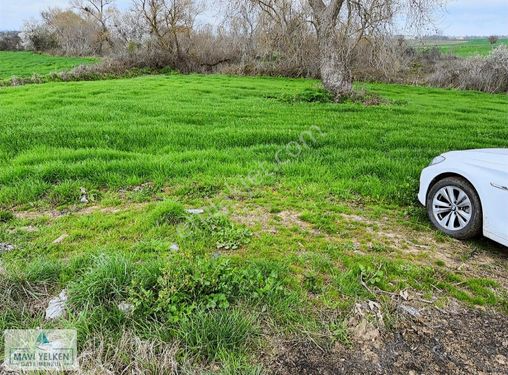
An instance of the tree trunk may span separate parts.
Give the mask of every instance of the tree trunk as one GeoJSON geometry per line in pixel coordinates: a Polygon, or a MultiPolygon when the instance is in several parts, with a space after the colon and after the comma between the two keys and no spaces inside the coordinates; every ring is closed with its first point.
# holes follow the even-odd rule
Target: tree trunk
{"type": "Polygon", "coordinates": [[[353,90],[352,83],[352,76],[346,56],[342,55],[340,48],[337,44],[334,25],[330,26],[322,23],[317,29],[317,35],[319,48],[320,68],[321,79],[324,87],[334,95],[337,100],[351,95],[353,90]]]}
{"type": "Polygon", "coordinates": [[[338,45],[336,30],[336,25],[344,0],[331,0],[327,6],[322,0],[309,0],[315,19],[314,25],[316,29],[319,49],[320,69],[321,80],[325,88],[331,92],[337,100],[350,96],[352,93],[352,76],[348,59],[348,53],[338,45]]]}
{"type": "Polygon", "coordinates": [[[333,94],[337,100],[346,97],[351,96],[353,90],[352,83],[352,74],[348,67],[350,65],[344,59],[337,47],[334,37],[332,37],[330,41],[328,38],[320,38],[319,43],[320,73],[322,82],[325,88],[333,94]]]}

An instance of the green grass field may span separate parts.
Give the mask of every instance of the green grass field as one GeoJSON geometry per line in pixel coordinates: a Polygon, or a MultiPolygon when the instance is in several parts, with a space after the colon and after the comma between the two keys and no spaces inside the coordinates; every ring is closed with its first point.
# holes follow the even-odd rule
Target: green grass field
{"type": "Polygon", "coordinates": [[[460,243],[433,231],[416,201],[419,172],[433,157],[448,150],[487,147],[508,147],[508,96],[397,85],[371,84],[358,87],[387,99],[385,104],[373,106],[350,102],[342,104],[323,102],[317,80],[176,74],[104,81],[59,83],[0,88],[0,243],[12,244],[16,249],[0,254],[0,293],[6,297],[0,306],[0,329],[36,327],[77,328],[80,352],[96,353],[82,364],[89,369],[102,361],[118,372],[134,363],[152,373],[168,373],[175,362],[182,373],[270,374],[267,353],[285,338],[315,343],[321,348],[351,345],[348,323],[355,304],[372,300],[379,302],[384,330],[397,325],[393,297],[404,291],[442,309],[452,300],[507,312],[508,298],[502,272],[508,269],[501,247],[485,240],[460,243]],[[53,322],[43,321],[47,301],[65,288],[70,298],[66,318],[53,322]],[[120,310],[119,303],[131,303],[134,314],[120,310]],[[193,207],[205,209],[201,216],[186,212],[193,207]],[[147,345],[129,346],[134,336],[147,345]]]}
{"type": "Polygon", "coordinates": [[[501,38],[496,44],[492,45],[488,42],[487,38],[482,39],[476,39],[464,41],[460,41],[449,43],[445,42],[436,44],[444,53],[462,57],[468,57],[478,55],[484,56],[489,54],[492,50],[498,46],[503,44],[508,45],[508,38],[501,38]]]}
{"type": "Polygon", "coordinates": [[[54,72],[59,72],[67,70],[82,64],[87,64],[95,62],[96,58],[78,57],[66,57],[54,56],[43,54],[38,54],[30,52],[18,52],[0,51],[0,79],[7,79],[14,76],[19,77],[31,77],[33,74],[44,75],[54,72]]]}
{"type": "Polygon", "coordinates": [[[357,104],[288,103],[286,96],[299,94],[316,86],[315,81],[260,78],[233,78],[222,76],[181,76],[175,75],[102,82],[85,82],[62,84],[48,84],[38,87],[7,88],[0,91],[1,143],[0,204],[20,204],[43,200],[50,194],[56,203],[68,203],[66,196],[58,197],[59,185],[83,185],[90,189],[119,188],[148,181],[160,183],[185,183],[203,180],[228,181],[234,184],[254,170],[262,168],[268,172],[259,183],[279,183],[290,188],[311,186],[348,199],[357,195],[400,204],[413,204],[419,171],[434,156],[450,149],[508,146],[507,112],[507,96],[390,85],[371,85],[368,89],[391,100],[395,104],[367,107],[357,104]],[[294,144],[302,132],[311,131],[313,126],[319,127],[319,142],[309,150],[302,150],[294,144]],[[291,162],[276,166],[275,153],[282,148],[280,157],[291,162]]]}

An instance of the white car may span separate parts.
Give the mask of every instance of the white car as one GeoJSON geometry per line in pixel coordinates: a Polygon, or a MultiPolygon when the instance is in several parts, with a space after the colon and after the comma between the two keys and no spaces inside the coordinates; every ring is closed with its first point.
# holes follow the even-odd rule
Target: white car
{"type": "Polygon", "coordinates": [[[478,149],[472,150],[447,152],[435,158],[428,167],[422,171],[420,180],[419,201],[426,207],[429,218],[438,229],[449,235],[458,239],[468,239],[482,235],[508,247],[508,149],[478,149]]]}

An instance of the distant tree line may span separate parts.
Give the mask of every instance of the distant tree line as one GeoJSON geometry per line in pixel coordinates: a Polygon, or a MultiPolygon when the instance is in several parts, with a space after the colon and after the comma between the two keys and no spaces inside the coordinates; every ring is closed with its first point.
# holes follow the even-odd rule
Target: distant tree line
{"type": "Polygon", "coordinates": [[[351,95],[353,81],[358,80],[422,83],[427,75],[433,72],[442,56],[438,50],[432,57],[428,52],[412,47],[402,38],[395,37],[393,32],[395,20],[408,19],[408,29],[415,30],[429,23],[431,13],[446,0],[196,0],[133,0],[129,9],[122,11],[117,8],[114,0],[72,0],[67,9],[51,8],[42,12],[39,21],[26,23],[19,37],[19,44],[26,49],[69,55],[105,55],[103,66],[95,69],[110,69],[116,72],[133,68],[159,69],[169,67],[185,72],[221,72],[235,74],[255,74],[321,78],[323,85],[339,99],[351,95]]]}
{"type": "Polygon", "coordinates": [[[392,58],[400,46],[392,42],[391,31],[395,18],[404,15],[415,25],[422,24],[440,0],[222,0],[211,1],[191,0],[133,0],[129,11],[120,11],[115,5],[115,0],[72,0],[68,9],[51,8],[42,12],[40,21],[27,23],[21,35],[22,45],[28,49],[72,55],[103,55],[117,57],[127,56],[130,62],[136,58],[143,59],[146,65],[168,65],[183,71],[227,71],[243,74],[269,74],[320,77],[325,87],[338,97],[351,95],[352,83],[360,71],[385,75],[395,70],[399,64],[393,64],[392,58]],[[221,16],[213,22],[197,22],[198,16],[213,9],[221,16]]]}

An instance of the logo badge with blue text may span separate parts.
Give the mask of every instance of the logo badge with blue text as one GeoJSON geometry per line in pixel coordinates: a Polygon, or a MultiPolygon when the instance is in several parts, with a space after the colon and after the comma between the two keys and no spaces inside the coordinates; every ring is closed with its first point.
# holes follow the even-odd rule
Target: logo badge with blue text
{"type": "Polygon", "coordinates": [[[59,370],[61,371],[78,369],[77,353],[77,334],[75,330],[34,330],[6,330],[4,333],[5,342],[4,365],[6,369],[11,371],[24,370],[59,370]]]}

